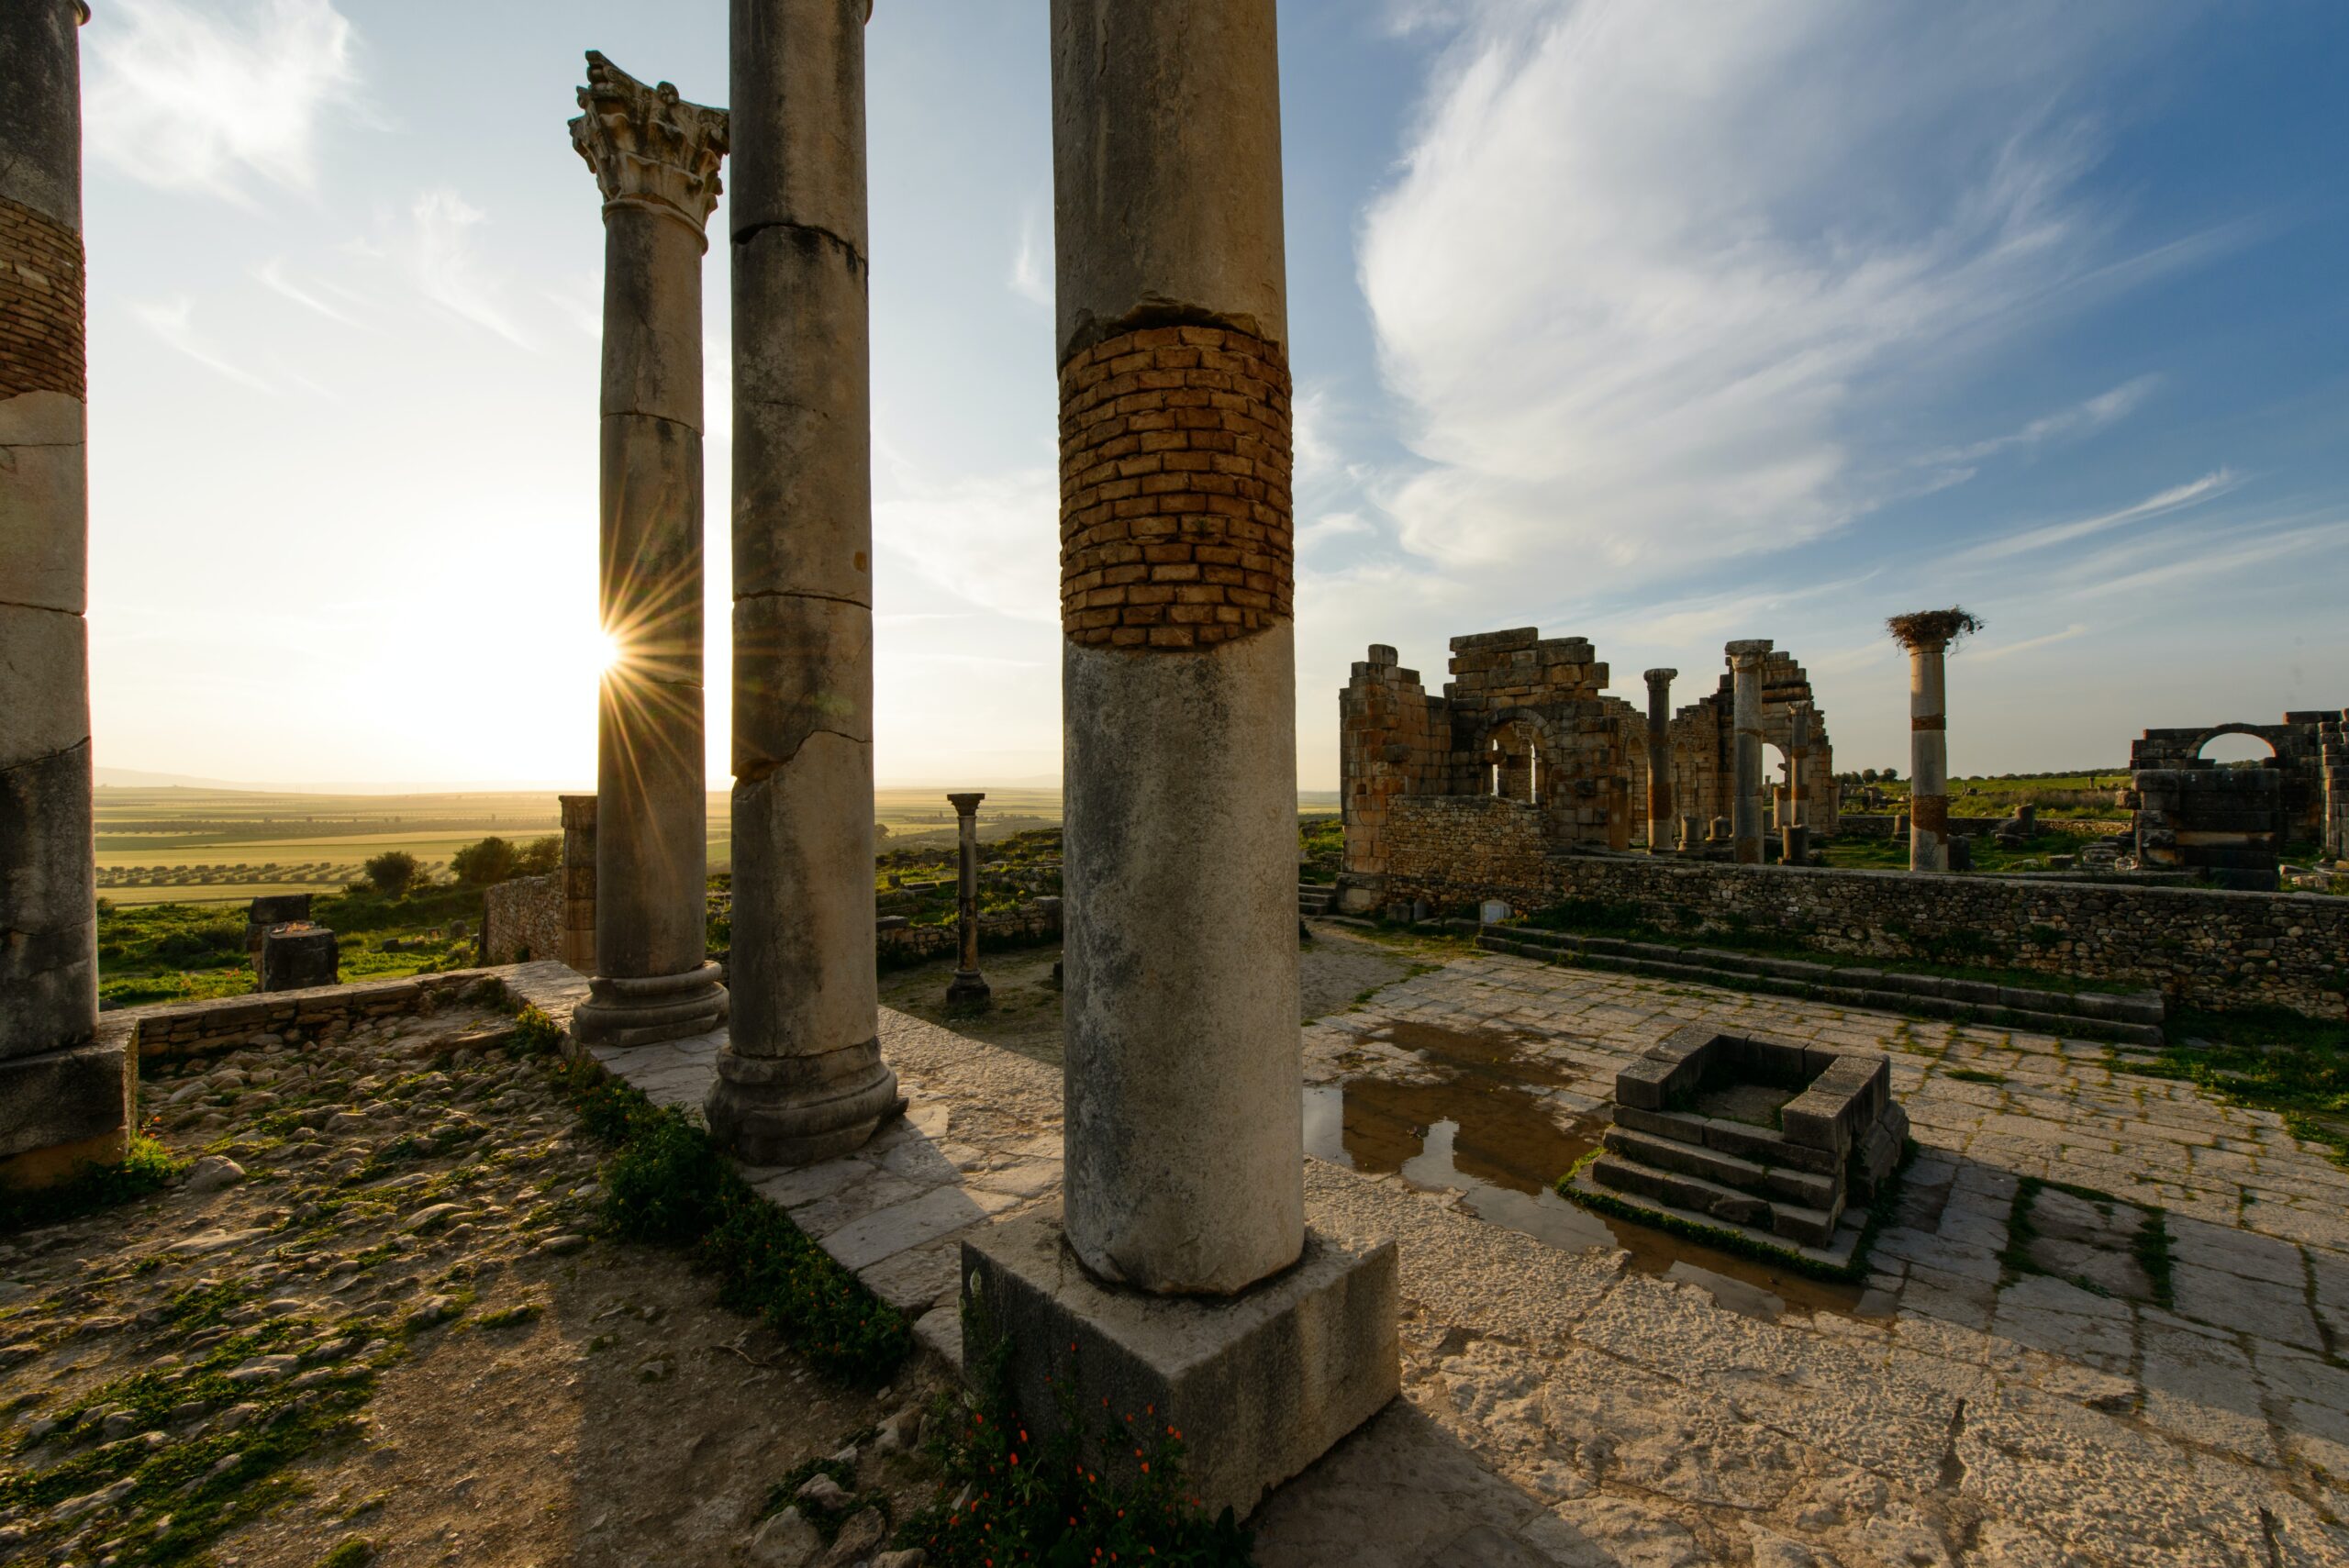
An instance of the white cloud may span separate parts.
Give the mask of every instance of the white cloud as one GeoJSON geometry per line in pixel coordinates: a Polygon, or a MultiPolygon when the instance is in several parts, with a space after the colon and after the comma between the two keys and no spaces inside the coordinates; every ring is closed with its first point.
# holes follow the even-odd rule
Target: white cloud
{"type": "Polygon", "coordinates": [[[2075,406],[2033,420],[2007,434],[1931,455],[1922,461],[1928,463],[1970,463],[2010,450],[2092,434],[2119,421],[2133,412],[2160,384],[2159,375],[2142,375],[2075,406]]]}
{"type": "Polygon", "coordinates": [[[1972,656],[1976,663],[2002,660],[2021,652],[2032,651],[2087,635],[2090,629],[2086,622],[2074,622],[2061,630],[2020,641],[1997,645],[1986,651],[1976,650],[1972,656]]]}
{"type": "Polygon", "coordinates": [[[273,258],[255,269],[255,277],[271,290],[317,314],[347,326],[370,331],[376,330],[345,308],[322,297],[321,293],[297,284],[288,277],[282,259],[273,258]]]}
{"type": "Polygon", "coordinates": [[[410,227],[401,243],[401,255],[414,284],[429,301],[455,316],[528,349],[534,346],[507,313],[502,283],[484,263],[475,244],[476,231],[488,221],[487,215],[469,204],[453,189],[442,188],[424,192],[410,207],[410,227]]]}
{"type": "Polygon", "coordinates": [[[194,324],[194,301],[184,295],[162,301],[133,302],[129,306],[134,317],[164,344],[236,384],[264,393],[275,394],[279,389],[267,380],[228,359],[203,338],[194,324]]]}
{"type": "MultiPolygon", "coordinates": [[[[1407,409],[1406,439],[1421,462],[1382,495],[1408,548],[1449,568],[1550,573],[1561,582],[1609,585],[1819,538],[1917,482],[1901,454],[1864,450],[1861,417],[1935,357],[1978,344],[2098,268],[2106,219],[2076,189],[2101,150],[2087,117],[2057,111],[2079,79],[2110,69],[2146,39],[2131,13],[2016,3],[1943,8],[1854,7],[1828,0],[1657,6],[1618,0],[1464,0],[1397,178],[1365,216],[1359,261],[1386,381],[1407,409]]],[[[2118,417],[2127,396],[2077,418],[2118,417]]]]}
{"type": "Polygon", "coordinates": [[[1036,306],[1051,308],[1055,299],[1050,234],[1045,226],[1041,199],[1031,199],[1024,208],[1015,253],[1008,282],[1013,293],[1036,306]]]}
{"type": "Polygon", "coordinates": [[[104,25],[90,28],[91,68],[83,121],[93,156],[119,172],[156,186],[206,191],[240,203],[250,202],[253,182],[306,192],[315,187],[322,121],[329,108],[342,105],[358,81],[352,26],[328,0],[279,0],[200,8],[183,0],[111,0],[104,25]]]}
{"type": "Polygon", "coordinates": [[[2159,517],[2207,501],[2233,488],[2236,482],[2231,472],[2222,468],[2123,507],[2083,519],[2022,531],[1995,539],[1959,552],[1949,559],[1954,565],[1997,560],[2063,544],[2159,517]]]}
{"type": "Polygon", "coordinates": [[[1019,620],[1057,624],[1059,617],[1058,475],[1042,467],[940,483],[899,462],[892,463],[899,495],[875,506],[875,543],[899,555],[923,580],[964,603],[1019,620]]]}

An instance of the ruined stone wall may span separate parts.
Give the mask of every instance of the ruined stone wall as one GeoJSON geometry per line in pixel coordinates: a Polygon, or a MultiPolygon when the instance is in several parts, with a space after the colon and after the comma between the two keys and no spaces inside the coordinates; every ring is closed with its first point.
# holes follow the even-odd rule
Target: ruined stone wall
{"type": "Polygon", "coordinates": [[[502,964],[562,957],[564,907],[562,877],[559,874],[512,879],[484,890],[482,948],[484,963],[502,964]]]}
{"type": "Polygon", "coordinates": [[[2221,735],[2247,735],[2266,742],[2276,752],[2271,767],[2278,773],[2286,835],[2293,841],[2321,840],[2325,831],[2327,806],[2323,728],[2328,718],[2337,721],[2340,714],[2318,710],[2286,713],[2280,724],[2263,726],[2232,722],[2193,728],[2148,729],[2132,745],[2131,772],[2189,768],[2198,764],[2202,747],[2221,735]]]}
{"type": "Polygon", "coordinates": [[[480,986],[495,984],[495,977],[477,969],[188,1003],[124,1009],[107,1017],[128,1025],[135,1050],[142,1060],[202,1054],[256,1043],[257,1035],[294,1041],[338,1025],[348,1025],[377,1018],[424,1011],[458,999],[480,986]]]}
{"type": "MultiPolygon", "coordinates": [[[[1814,839],[1841,831],[1840,786],[1834,780],[1832,740],[1806,671],[1788,651],[1774,651],[1765,655],[1762,673],[1763,738],[1776,754],[1765,753],[1765,795],[1775,801],[1786,792],[1785,762],[1791,756],[1792,710],[1797,704],[1809,704],[1812,713],[1807,758],[1808,822],[1814,839]]],[[[1724,669],[1715,691],[1677,711],[1666,730],[1674,772],[1675,816],[1694,818],[1697,836],[1701,840],[1712,818],[1731,817],[1734,783],[1734,740],[1732,675],[1724,669]]],[[[1781,821],[1775,808],[1765,815],[1774,828],[1781,821]]]]}
{"type": "Polygon", "coordinates": [[[2324,852],[2336,860],[2349,858],[2349,709],[2341,714],[2328,717],[2321,728],[2321,750],[2324,784],[2324,852]]]}
{"type": "MultiPolygon", "coordinates": [[[[1010,911],[981,916],[979,935],[981,951],[997,951],[1041,945],[1060,940],[1063,934],[1062,900],[1048,897],[1010,911]]],[[[959,929],[953,924],[914,927],[903,917],[884,917],[878,921],[877,944],[879,962],[885,966],[898,966],[956,954],[959,944],[959,929]]]]}
{"type": "Polygon", "coordinates": [[[2133,774],[2132,786],[2139,803],[2135,817],[2135,843],[2139,863],[2145,868],[2199,872],[2221,886],[2269,892],[2277,888],[2286,818],[2281,772],[2272,768],[2220,768],[2205,762],[2184,768],[2143,770],[2133,774]]]}
{"type": "Polygon", "coordinates": [[[1609,675],[1585,638],[1542,639],[1536,628],[1527,628],[1453,638],[1442,711],[1450,718],[1451,746],[1442,794],[1464,796],[1490,795],[1497,732],[1533,734],[1538,785],[1507,791],[1510,797],[1535,802],[1553,843],[1626,846],[1631,829],[1629,775],[1619,718],[1601,694],[1609,675]]]}
{"type": "Polygon", "coordinates": [[[1353,664],[1350,683],[1341,695],[1341,781],[1344,872],[1353,876],[1374,877],[1385,874],[1385,836],[1389,803],[1398,795],[1428,792],[1449,763],[1448,723],[1440,730],[1442,701],[1429,697],[1417,671],[1400,667],[1396,649],[1374,644],[1366,660],[1353,664]]]}
{"type": "Polygon", "coordinates": [[[2311,894],[2273,894],[1783,867],[1753,867],[1675,858],[1545,853],[1506,883],[1475,874],[1488,862],[1452,861],[1441,834],[1397,836],[1386,893],[1393,901],[1422,900],[1454,912],[1491,896],[1533,910],[1572,899],[1635,906],[1649,921],[1698,935],[1742,921],[1750,928],[1786,932],[1826,951],[1893,959],[1969,962],[2162,990],[2173,1004],[2220,1010],[2273,1004],[2319,1017],[2343,1018],[2349,955],[2349,900],[2311,894]]]}

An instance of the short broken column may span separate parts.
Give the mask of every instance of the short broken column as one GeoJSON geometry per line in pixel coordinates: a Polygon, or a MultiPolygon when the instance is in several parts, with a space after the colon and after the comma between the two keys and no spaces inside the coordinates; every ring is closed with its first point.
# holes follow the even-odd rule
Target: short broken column
{"type": "Polygon", "coordinates": [[[574,1011],[573,1030],[584,1043],[630,1046],[708,1032],[725,1019],[729,997],[706,953],[707,851],[702,618],[703,371],[700,271],[728,135],[724,112],[683,102],[671,83],[648,88],[592,50],[580,117],[569,123],[575,149],[597,177],[607,236],[602,372],[599,586],[603,626],[617,651],[599,691],[596,973],[590,998],[574,1011]]]}
{"type": "Polygon", "coordinates": [[[263,933],[257,965],[260,990],[264,993],[332,986],[340,984],[339,940],[333,930],[304,919],[274,924],[263,933]]]}
{"type": "Polygon", "coordinates": [[[1669,724],[1670,718],[1670,685],[1678,673],[1677,669],[1659,668],[1644,672],[1648,695],[1645,735],[1647,776],[1646,803],[1648,846],[1651,854],[1665,850],[1673,816],[1673,795],[1670,773],[1669,724]]]}
{"type": "Polygon", "coordinates": [[[1909,652],[1910,667],[1911,743],[1909,818],[1910,870],[1915,873],[1946,873],[1952,869],[1949,837],[1946,748],[1945,654],[1953,643],[1978,628],[1977,620],[1960,607],[1894,617],[1887,624],[1894,638],[1909,652]]]}
{"type": "Polygon", "coordinates": [[[729,981],[738,1004],[705,1110],[714,1135],[729,1151],[752,1163],[801,1165],[859,1148],[905,1103],[880,1052],[873,799],[874,657],[864,27],[870,6],[856,0],[731,0],[729,55],[735,146],[731,198],[733,457],[732,928],[729,981]]]}
{"type": "Polygon", "coordinates": [[[950,1006],[985,1006],[991,999],[991,990],[979,970],[978,841],[976,808],[985,796],[981,793],[948,795],[958,815],[958,917],[959,962],[945,996],[950,1006]]]}
{"type": "Polygon", "coordinates": [[[590,794],[559,795],[563,842],[560,870],[561,918],[560,958],[564,964],[582,974],[594,973],[596,895],[596,795],[590,794]]]}
{"type": "Polygon", "coordinates": [[[1030,1426],[1057,1421],[1062,1391],[1184,1430],[1192,1495],[1242,1516],[1397,1393],[1398,1278],[1395,1245],[1346,1243],[1305,1222],[1298,1013],[1290,400],[1281,187],[1279,82],[1274,0],[1052,0],[1052,20],[1061,418],[1065,831],[1065,1181],[1063,1208],[982,1229],[963,1241],[967,1365],[1008,1341],[1011,1386],[1030,1426]]]}
{"type": "Polygon", "coordinates": [[[11,0],[0,8],[0,1184],[34,1186],[70,1175],[80,1162],[116,1162],[124,1153],[134,1066],[119,1029],[100,1036],[90,706],[88,698],[85,349],[78,28],[88,13],[73,0],[11,0]]]}
{"type": "Polygon", "coordinates": [[[1742,865],[1764,863],[1762,666],[1774,645],[1772,639],[1743,639],[1726,644],[1732,673],[1733,752],[1731,829],[1734,861],[1742,865]]]}

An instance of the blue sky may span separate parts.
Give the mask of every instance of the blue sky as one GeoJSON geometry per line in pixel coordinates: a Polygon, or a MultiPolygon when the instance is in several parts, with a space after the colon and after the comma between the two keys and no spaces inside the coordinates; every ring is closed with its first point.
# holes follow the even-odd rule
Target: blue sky
{"type": "MultiPolygon", "coordinates": [[[[1299,387],[1299,782],[1334,785],[1336,690],[1373,640],[1440,683],[1448,636],[1514,625],[1591,638],[1632,700],[1647,665],[1677,665],[1685,702],[1717,678],[1724,639],[1767,635],[1809,663],[1843,766],[1906,764],[1906,673],[1883,617],[1960,601],[1989,624],[1951,666],[1951,761],[1959,773],[2119,763],[2138,729],[2349,703],[2349,13],[2332,6],[1639,4],[1610,0],[1281,0],[1293,359],[1299,387]]],[[[92,295],[94,682],[99,764],[257,781],[572,782],[592,774],[598,208],[564,128],[588,47],[705,103],[725,99],[723,0],[652,6],[600,0],[103,0],[83,36],[92,295]]],[[[880,774],[884,782],[1019,781],[1056,773],[1059,752],[1048,65],[1043,0],[882,0],[869,31],[880,774]]],[[[727,624],[724,245],[708,263],[712,628],[727,624]]],[[[710,650],[712,784],[724,787],[723,641],[710,650]]]]}

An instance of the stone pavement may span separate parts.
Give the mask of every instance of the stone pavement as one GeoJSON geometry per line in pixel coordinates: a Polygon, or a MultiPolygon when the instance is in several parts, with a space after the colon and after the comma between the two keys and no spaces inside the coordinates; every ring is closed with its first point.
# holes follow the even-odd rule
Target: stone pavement
{"type": "MultiPolygon", "coordinates": [[[[1258,1512],[1264,1564],[2349,1564],[2340,1478],[2349,1471],[2349,1176],[2266,1114],[2215,1106],[2188,1084],[2136,1076],[2109,1046],[1914,1020],[1472,954],[1306,1028],[1309,1199],[1349,1229],[1400,1237],[1404,1272],[1405,1396],[1258,1512]],[[1886,1051],[1922,1150],[1865,1291],[1798,1283],[1582,1213],[1541,1192],[1545,1172],[1588,1141],[1617,1066],[1688,1021],[1886,1051]]],[[[1052,1069],[885,1012],[882,1043],[914,1102],[907,1122],[849,1161],[752,1177],[882,1294],[917,1314],[925,1342],[952,1350],[954,1244],[962,1230],[1057,1195],[1059,1082],[1052,1069]]],[[[608,1055],[622,1073],[668,1103],[697,1104],[716,1039],[608,1055]]],[[[584,986],[557,965],[521,970],[516,988],[556,1015],[584,986]]]]}

